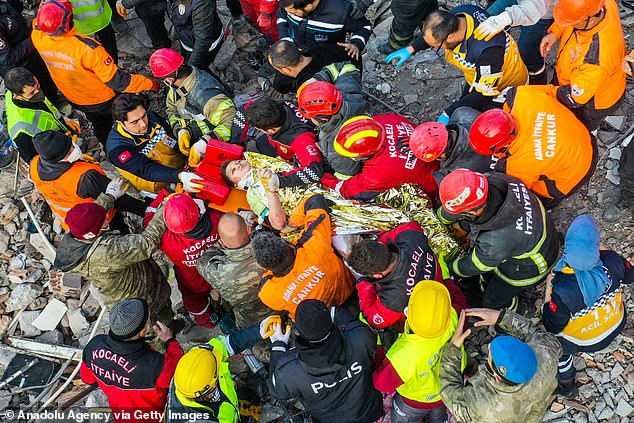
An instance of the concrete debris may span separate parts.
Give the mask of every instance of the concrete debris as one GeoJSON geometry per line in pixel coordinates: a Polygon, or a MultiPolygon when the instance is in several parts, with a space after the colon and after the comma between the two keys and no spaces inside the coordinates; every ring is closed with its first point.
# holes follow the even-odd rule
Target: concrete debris
{"type": "Polygon", "coordinates": [[[13,290],[9,299],[6,304],[5,311],[9,312],[21,309],[26,307],[37,297],[42,293],[42,288],[39,284],[24,283],[16,286],[13,290]]]}
{"type": "Polygon", "coordinates": [[[18,323],[23,336],[28,337],[33,337],[37,336],[41,334],[41,330],[34,326],[34,322],[41,313],[38,311],[23,311],[18,317],[18,323]]]}
{"type": "Polygon", "coordinates": [[[51,331],[55,329],[68,309],[66,305],[62,302],[54,298],[52,298],[42,312],[37,320],[33,324],[41,330],[44,331],[51,331]]]}
{"type": "Polygon", "coordinates": [[[88,334],[90,329],[90,325],[86,319],[83,315],[81,309],[77,309],[67,313],[70,328],[76,338],[80,338],[88,334]]]}
{"type": "Polygon", "coordinates": [[[621,131],[625,125],[626,117],[627,116],[609,116],[605,118],[605,122],[609,124],[610,126],[618,131],[621,131]]]}

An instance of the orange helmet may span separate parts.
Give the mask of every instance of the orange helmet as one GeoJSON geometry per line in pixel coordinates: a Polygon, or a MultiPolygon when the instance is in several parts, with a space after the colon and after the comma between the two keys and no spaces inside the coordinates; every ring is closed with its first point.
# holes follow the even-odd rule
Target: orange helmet
{"type": "Polygon", "coordinates": [[[51,0],[42,4],[39,9],[37,15],[37,28],[43,32],[52,36],[57,36],[66,33],[71,29],[73,21],[72,6],[70,2],[66,0],[51,0]]]}
{"type": "Polygon", "coordinates": [[[310,119],[318,115],[322,115],[331,116],[337,113],[341,107],[343,101],[343,97],[341,93],[333,84],[322,81],[315,81],[315,82],[304,84],[300,87],[297,93],[299,110],[303,116],[310,119]]]}
{"type": "Polygon", "coordinates": [[[149,61],[150,68],[155,77],[162,78],[167,76],[177,71],[184,62],[184,57],[174,50],[169,48],[161,48],[153,53],[150,58],[149,61]]]}
{"type": "Polygon", "coordinates": [[[553,13],[554,19],[559,26],[571,26],[599,13],[604,6],[606,0],[560,0],[555,7],[553,13]]]}
{"type": "Polygon", "coordinates": [[[488,180],[483,174],[466,169],[457,169],[449,174],[441,181],[439,189],[439,195],[444,209],[450,213],[455,214],[459,214],[476,208],[482,205],[486,202],[488,191],[488,180]]]}
{"type": "Polygon", "coordinates": [[[518,131],[518,125],[516,119],[507,111],[499,109],[494,109],[483,112],[473,123],[469,133],[469,142],[472,148],[478,153],[484,155],[490,155],[499,151],[510,144],[517,137],[518,131]]]}
{"type": "Polygon", "coordinates": [[[424,162],[431,162],[435,160],[446,150],[448,143],[448,132],[445,125],[439,122],[426,122],[416,127],[410,138],[409,145],[413,154],[424,162]]]}
{"type": "Polygon", "coordinates": [[[376,121],[368,116],[358,116],[347,120],[340,129],[335,139],[334,148],[337,153],[343,156],[353,158],[370,156],[377,152],[384,142],[385,137],[383,127],[376,121]]]}

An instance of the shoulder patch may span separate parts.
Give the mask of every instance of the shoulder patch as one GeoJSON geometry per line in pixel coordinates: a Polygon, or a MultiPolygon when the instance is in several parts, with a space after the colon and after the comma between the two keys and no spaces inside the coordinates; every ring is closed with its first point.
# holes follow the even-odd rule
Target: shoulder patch
{"type": "Polygon", "coordinates": [[[113,59],[110,57],[108,57],[104,62],[104,64],[108,66],[109,65],[113,64],[113,59]]]}
{"type": "Polygon", "coordinates": [[[128,151],[127,150],[118,155],[118,160],[122,163],[124,163],[133,155],[128,151]]]}
{"type": "Polygon", "coordinates": [[[550,301],[550,303],[549,307],[551,311],[551,312],[555,313],[557,311],[557,307],[556,303],[555,303],[552,301],[550,301]]]}
{"type": "Polygon", "coordinates": [[[0,38],[0,50],[4,50],[7,46],[7,45],[6,41],[2,38],[0,38]]]}

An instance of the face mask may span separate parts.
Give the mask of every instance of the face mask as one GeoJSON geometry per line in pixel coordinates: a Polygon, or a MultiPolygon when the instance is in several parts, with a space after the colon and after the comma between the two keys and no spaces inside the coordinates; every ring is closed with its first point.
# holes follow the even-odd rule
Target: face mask
{"type": "Polygon", "coordinates": [[[73,146],[73,150],[70,154],[65,160],[66,161],[70,163],[73,163],[79,160],[83,157],[83,153],[80,147],[74,142],[72,142],[73,146]]]}
{"type": "Polygon", "coordinates": [[[245,190],[247,190],[253,181],[252,174],[253,174],[253,170],[251,169],[240,179],[236,185],[238,189],[245,190]]]}
{"type": "Polygon", "coordinates": [[[44,93],[40,91],[29,99],[28,101],[34,103],[43,102],[45,98],[45,94],[44,93]]]}

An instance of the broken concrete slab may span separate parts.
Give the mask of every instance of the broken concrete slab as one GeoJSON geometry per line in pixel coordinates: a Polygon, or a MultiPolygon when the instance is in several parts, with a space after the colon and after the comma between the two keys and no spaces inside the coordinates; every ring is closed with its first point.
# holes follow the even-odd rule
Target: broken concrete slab
{"type": "Polygon", "coordinates": [[[88,333],[90,329],[90,325],[86,319],[79,308],[68,314],[69,323],[71,330],[76,338],[78,339],[84,336],[88,333]]]}
{"type": "Polygon", "coordinates": [[[626,117],[627,116],[621,115],[617,116],[609,116],[605,118],[605,122],[609,124],[611,126],[618,131],[621,131],[625,123],[626,117]]]}
{"type": "Polygon", "coordinates": [[[35,338],[35,341],[46,344],[53,345],[62,345],[64,341],[64,336],[59,330],[55,329],[50,331],[45,332],[35,338]]]}
{"type": "Polygon", "coordinates": [[[62,293],[65,295],[77,295],[81,291],[82,283],[82,279],[81,275],[74,273],[65,273],[62,277],[61,281],[62,293]]]}
{"type": "Polygon", "coordinates": [[[13,290],[5,308],[6,312],[9,312],[21,309],[26,307],[36,298],[42,293],[42,288],[39,284],[24,283],[16,286],[13,290]]]}
{"type": "Polygon", "coordinates": [[[68,309],[64,303],[54,298],[52,298],[36,320],[32,324],[42,331],[50,331],[55,329],[68,309]]]}
{"type": "Polygon", "coordinates": [[[49,261],[53,262],[55,258],[54,254],[48,246],[48,244],[44,241],[39,233],[30,234],[29,240],[29,244],[35,248],[40,254],[49,261]]]}
{"type": "Polygon", "coordinates": [[[20,328],[22,332],[22,336],[29,337],[33,337],[37,336],[41,334],[41,330],[32,324],[37,318],[41,313],[38,311],[23,311],[18,317],[18,321],[20,328]]]}

